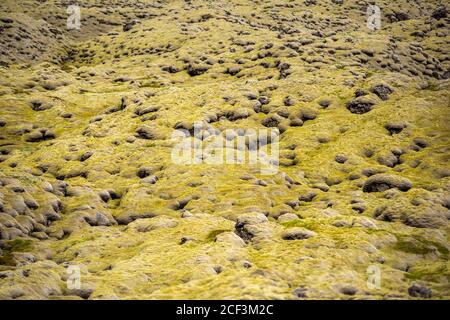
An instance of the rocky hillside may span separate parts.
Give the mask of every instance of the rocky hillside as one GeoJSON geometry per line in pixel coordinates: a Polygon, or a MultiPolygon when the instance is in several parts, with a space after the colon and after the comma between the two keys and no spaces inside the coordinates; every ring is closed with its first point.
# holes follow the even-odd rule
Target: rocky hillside
{"type": "MultiPolygon", "coordinates": [[[[80,29],[66,29],[70,1],[42,0],[4,0],[0,4],[0,299],[450,299],[450,79],[450,19],[447,1],[283,0],[154,1],[146,0],[79,0],[81,11],[80,29]],[[245,163],[208,164],[201,160],[189,165],[174,162],[173,151],[177,143],[172,134],[178,128],[192,133],[196,122],[213,135],[235,129],[231,151],[251,151],[251,137],[241,149],[236,141],[248,130],[277,129],[279,153],[275,174],[265,174],[257,164],[245,163]],[[381,8],[381,30],[367,28],[367,6],[376,3],[381,8]],[[81,288],[68,287],[73,267],[80,269],[81,288]]],[[[191,139],[198,150],[209,137],[201,135],[191,139]]]]}

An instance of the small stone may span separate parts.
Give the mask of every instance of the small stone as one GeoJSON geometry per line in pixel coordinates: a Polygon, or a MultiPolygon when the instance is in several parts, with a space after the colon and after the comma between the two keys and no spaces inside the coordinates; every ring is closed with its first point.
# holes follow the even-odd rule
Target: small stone
{"type": "Polygon", "coordinates": [[[283,240],[302,240],[307,239],[313,237],[317,235],[316,233],[310,230],[304,228],[296,227],[292,227],[294,228],[290,228],[283,232],[282,237],[283,240]]]}
{"type": "Polygon", "coordinates": [[[426,285],[413,284],[412,286],[408,288],[408,292],[411,297],[426,298],[431,298],[432,296],[432,290],[425,286],[426,285]]]}
{"type": "Polygon", "coordinates": [[[368,112],[371,111],[375,103],[374,101],[368,98],[364,97],[359,97],[355,99],[354,99],[347,103],[347,108],[351,113],[358,114],[363,114],[368,112]]]}
{"type": "Polygon", "coordinates": [[[210,66],[204,65],[197,65],[191,64],[187,66],[187,71],[190,76],[197,76],[202,74],[206,72],[210,69],[210,66]]]}
{"type": "Polygon", "coordinates": [[[375,94],[382,100],[388,100],[390,94],[394,92],[394,90],[389,86],[385,84],[376,84],[371,88],[371,92],[375,94]]]}
{"type": "Polygon", "coordinates": [[[343,154],[338,154],[335,156],[335,160],[338,164],[339,163],[343,164],[344,163],[348,160],[347,156],[346,156],[343,154]]]}
{"type": "Polygon", "coordinates": [[[406,126],[404,123],[398,123],[388,122],[390,123],[386,123],[384,127],[385,127],[385,129],[389,131],[390,135],[392,135],[400,133],[406,126]]]}
{"type": "Polygon", "coordinates": [[[328,108],[330,106],[331,102],[330,100],[320,100],[318,104],[323,108],[328,108]]]}
{"type": "Polygon", "coordinates": [[[299,298],[307,298],[307,289],[303,286],[301,286],[293,290],[294,297],[295,296],[299,298]]]}
{"type": "Polygon", "coordinates": [[[79,161],[83,162],[90,158],[94,153],[93,151],[88,151],[84,153],[80,156],[79,161]]]}
{"type": "Polygon", "coordinates": [[[134,25],[135,26],[138,22],[138,20],[134,20],[130,22],[129,22],[124,25],[123,26],[123,31],[126,32],[132,29],[134,25]]]}
{"type": "Polygon", "coordinates": [[[135,136],[138,138],[152,140],[157,140],[161,139],[161,135],[153,128],[149,126],[145,125],[138,127],[136,130],[135,136]]]}
{"type": "Polygon", "coordinates": [[[311,191],[304,195],[300,195],[299,197],[299,201],[310,202],[317,196],[317,193],[311,191]]]}
{"type": "Polygon", "coordinates": [[[215,242],[223,243],[227,243],[233,245],[231,246],[240,247],[245,247],[246,244],[245,243],[243,239],[241,238],[236,234],[232,232],[223,232],[219,234],[218,234],[215,239],[215,242]]]}
{"type": "Polygon", "coordinates": [[[180,245],[182,245],[190,241],[193,241],[194,239],[195,238],[184,236],[186,237],[182,237],[180,240],[180,245]]]}
{"type": "Polygon", "coordinates": [[[356,288],[349,286],[345,286],[340,289],[340,291],[341,293],[347,295],[354,295],[356,294],[358,290],[356,288]]]}
{"type": "Polygon", "coordinates": [[[278,217],[278,222],[283,223],[291,221],[299,220],[299,218],[296,214],[290,213],[286,213],[281,215],[278,217]]]}
{"type": "Polygon", "coordinates": [[[439,6],[433,11],[431,16],[435,19],[440,20],[438,19],[446,18],[447,16],[447,10],[445,6],[439,6]]]}

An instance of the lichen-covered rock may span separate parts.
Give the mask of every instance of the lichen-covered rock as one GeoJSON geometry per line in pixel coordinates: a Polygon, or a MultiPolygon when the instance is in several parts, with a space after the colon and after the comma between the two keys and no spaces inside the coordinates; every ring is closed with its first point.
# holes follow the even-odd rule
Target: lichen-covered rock
{"type": "Polygon", "coordinates": [[[394,92],[394,90],[389,86],[385,84],[377,84],[373,86],[372,85],[371,92],[372,92],[378,96],[381,100],[386,100],[388,99],[390,94],[394,92]]]}
{"type": "Polygon", "coordinates": [[[282,239],[287,240],[303,240],[308,239],[317,235],[316,233],[310,230],[304,228],[296,227],[292,227],[294,228],[290,228],[283,232],[282,237],[282,239]]]}
{"type": "Polygon", "coordinates": [[[363,186],[363,192],[382,192],[392,188],[396,188],[402,191],[407,191],[412,188],[412,182],[409,180],[400,176],[387,174],[375,174],[366,180],[363,186]]]}
{"type": "Polygon", "coordinates": [[[362,96],[364,97],[359,97],[348,102],[347,104],[347,108],[351,113],[358,114],[364,114],[372,110],[372,109],[376,103],[373,99],[362,96]]]}
{"type": "Polygon", "coordinates": [[[26,0],[27,7],[3,0],[0,26],[0,299],[435,299],[448,300],[449,221],[450,213],[448,102],[450,62],[444,49],[448,28],[447,10],[440,0],[384,2],[382,30],[369,30],[363,1],[264,1],[263,6],[247,0],[158,1],[145,6],[138,0],[126,0],[126,6],[105,7],[105,0],[76,1],[82,10],[80,31],[70,21],[66,2],[26,0]],[[381,290],[367,285],[380,271],[382,276],[381,290]],[[81,288],[70,287],[70,281],[79,270],[81,288]]]}

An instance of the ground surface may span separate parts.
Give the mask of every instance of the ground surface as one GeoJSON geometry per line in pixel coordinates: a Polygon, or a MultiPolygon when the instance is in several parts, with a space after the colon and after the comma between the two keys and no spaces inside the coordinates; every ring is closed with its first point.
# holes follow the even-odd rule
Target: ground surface
{"type": "Polygon", "coordinates": [[[243,299],[383,299],[450,298],[449,227],[450,212],[449,21],[444,1],[376,1],[382,12],[382,30],[371,31],[366,27],[368,1],[239,1],[76,1],[81,7],[81,30],[66,30],[68,1],[4,1],[0,3],[0,299],[243,299]],[[190,130],[196,120],[216,130],[278,128],[280,155],[277,174],[263,175],[259,166],[247,164],[175,164],[170,156],[176,142],[171,136],[175,128],[190,130]],[[81,289],[67,288],[68,266],[81,267],[81,289]],[[375,273],[382,279],[379,287],[367,283],[375,273]]]}

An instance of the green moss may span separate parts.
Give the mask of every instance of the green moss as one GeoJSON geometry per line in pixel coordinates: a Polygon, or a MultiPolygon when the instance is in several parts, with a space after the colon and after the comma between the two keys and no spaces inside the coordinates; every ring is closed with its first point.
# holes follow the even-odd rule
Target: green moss
{"type": "Polygon", "coordinates": [[[33,241],[28,239],[13,239],[15,240],[8,241],[6,242],[6,246],[9,247],[11,252],[26,252],[32,250],[33,246],[33,244],[32,246],[33,241]]]}
{"type": "Polygon", "coordinates": [[[443,276],[446,276],[450,281],[450,277],[448,274],[448,267],[445,265],[439,264],[441,265],[433,266],[427,265],[426,267],[418,268],[411,271],[405,274],[406,279],[416,280],[431,281],[436,281],[443,276]]]}
{"type": "Polygon", "coordinates": [[[9,266],[15,266],[16,264],[16,262],[13,256],[10,252],[8,252],[1,256],[0,257],[0,265],[9,266]]]}
{"type": "Polygon", "coordinates": [[[140,84],[141,89],[142,88],[158,88],[162,87],[161,83],[154,81],[145,81],[140,84]]]}
{"type": "Polygon", "coordinates": [[[33,241],[28,239],[13,239],[15,240],[5,241],[5,248],[3,252],[3,255],[0,256],[0,265],[12,266],[16,265],[16,262],[14,258],[13,252],[27,252],[32,250],[33,248],[33,241]]]}
{"type": "Polygon", "coordinates": [[[318,227],[318,223],[315,221],[305,220],[299,219],[301,220],[295,220],[282,223],[282,225],[288,228],[291,227],[303,227],[310,230],[315,231],[317,231],[318,227]]]}
{"type": "Polygon", "coordinates": [[[420,254],[426,254],[432,252],[434,246],[442,255],[448,255],[449,251],[446,247],[437,242],[428,240],[420,236],[398,236],[398,241],[394,247],[397,250],[402,251],[407,253],[420,254]]]}

